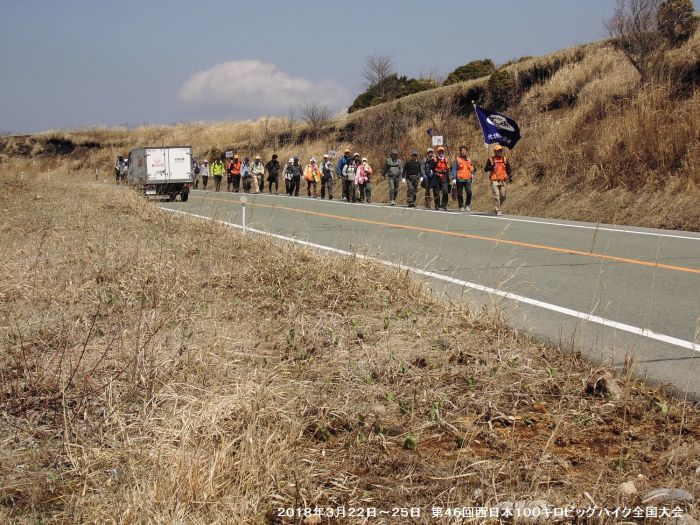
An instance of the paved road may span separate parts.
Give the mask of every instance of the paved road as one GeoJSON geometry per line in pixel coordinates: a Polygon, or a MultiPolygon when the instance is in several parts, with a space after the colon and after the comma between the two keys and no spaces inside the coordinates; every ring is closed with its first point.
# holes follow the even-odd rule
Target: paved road
{"type": "MultiPolygon", "coordinates": [[[[670,384],[700,400],[700,234],[512,216],[495,217],[487,214],[433,211],[282,196],[247,195],[247,222],[250,227],[338,249],[359,253],[421,269],[434,290],[477,306],[496,304],[503,308],[511,326],[549,341],[570,345],[572,341],[588,358],[621,367],[628,352],[635,356],[637,373],[658,384],[670,384]]],[[[241,224],[239,194],[193,191],[188,202],[163,203],[163,207],[241,224]]]]}

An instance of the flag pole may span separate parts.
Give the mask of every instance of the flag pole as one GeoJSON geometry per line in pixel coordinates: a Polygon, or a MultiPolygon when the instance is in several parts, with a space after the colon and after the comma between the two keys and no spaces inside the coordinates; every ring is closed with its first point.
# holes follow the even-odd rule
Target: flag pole
{"type": "MultiPolygon", "coordinates": [[[[483,135],[485,136],[485,133],[482,125],[477,113],[477,107],[474,100],[471,101],[474,109],[474,113],[478,123],[483,135]]],[[[489,146],[484,139],[484,145],[486,153],[487,159],[489,156],[489,146]]]]}

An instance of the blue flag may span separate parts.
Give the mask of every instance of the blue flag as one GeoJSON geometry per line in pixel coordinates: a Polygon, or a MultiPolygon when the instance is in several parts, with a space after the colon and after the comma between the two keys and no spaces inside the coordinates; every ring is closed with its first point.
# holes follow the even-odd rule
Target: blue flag
{"type": "Polygon", "coordinates": [[[485,144],[492,144],[496,143],[509,148],[513,149],[521,137],[519,127],[515,121],[505,116],[495,112],[475,106],[476,115],[484,135],[485,144]]]}
{"type": "Polygon", "coordinates": [[[430,128],[427,130],[427,134],[431,137],[433,136],[433,130],[434,129],[430,128]]]}

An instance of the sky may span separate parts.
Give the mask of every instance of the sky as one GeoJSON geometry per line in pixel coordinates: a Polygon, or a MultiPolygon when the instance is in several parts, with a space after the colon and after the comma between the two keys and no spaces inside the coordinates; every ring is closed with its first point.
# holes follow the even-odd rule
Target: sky
{"type": "Polygon", "coordinates": [[[502,0],[495,2],[464,0],[295,0],[189,0],[0,0],[0,133],[21,133],[81,127],[114,126],[255,118],[267,115],[286,115],[308,104],[325,104],[335,112],[345,109],[366,86],[361,70],[368,54],[390,55],[397,73],[413,77],[433,72],[443,75],[474,59],[490,58],[498,64],[522,56],[536,56],[606,37],[602,21],[612,13],[615,0],[502,0]]]}

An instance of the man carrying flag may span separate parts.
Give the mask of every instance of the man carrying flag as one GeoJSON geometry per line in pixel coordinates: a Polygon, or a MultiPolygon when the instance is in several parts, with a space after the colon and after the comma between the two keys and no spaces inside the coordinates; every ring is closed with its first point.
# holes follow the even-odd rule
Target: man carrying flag
{"type": "Polygon", "coordinates": [[[489,175],[496,216],[502,215],[501,207],[506,198],[506,182],[512,182],[512,172],[511,167],[503,152],[503,146],[513,149],[521,137],[519,127],[515,121],[504,115],[474,105],[475,112],[484,136],[485,145],[494,144],[494,155],[487,162],[485,170],[489,175]]]}
{"type": "Polygon", "coordinates": [[[494,145],[494,156],[489,159],[485,167],[485,171],[490,174],[490,180],[492,193],[495,209],[495,215],[502,216],[501,207],[506,198],[506,182],[512,182],[511,168],[507,159],[503,154],[503,147],[499,144],[494,145]]]}

